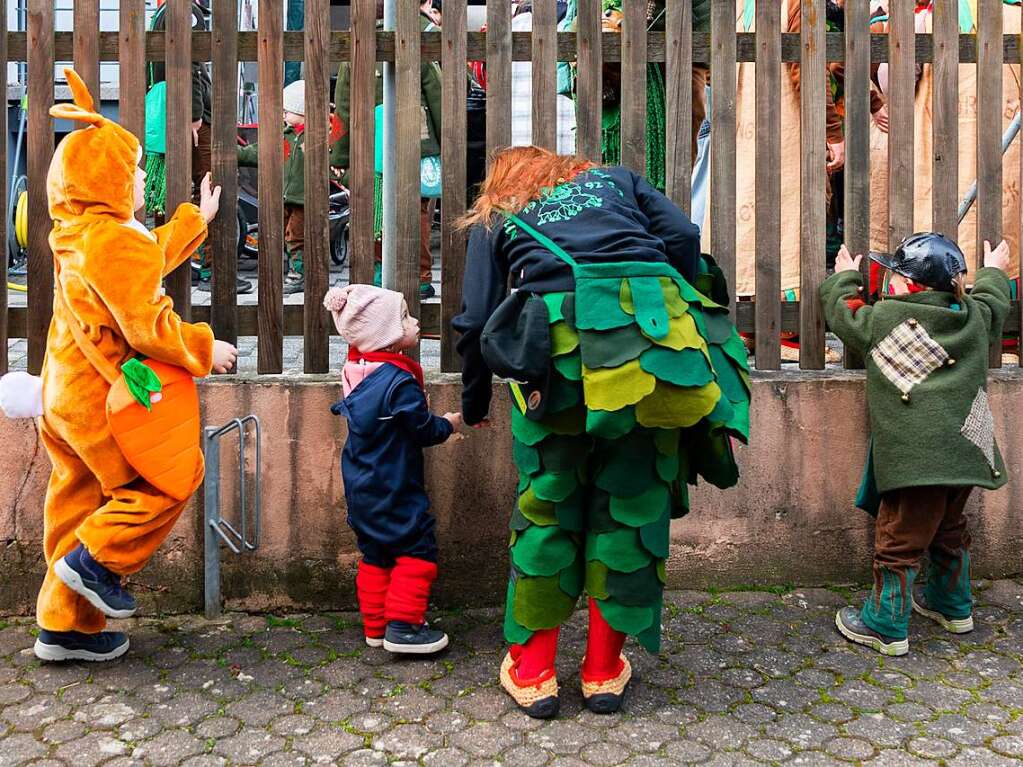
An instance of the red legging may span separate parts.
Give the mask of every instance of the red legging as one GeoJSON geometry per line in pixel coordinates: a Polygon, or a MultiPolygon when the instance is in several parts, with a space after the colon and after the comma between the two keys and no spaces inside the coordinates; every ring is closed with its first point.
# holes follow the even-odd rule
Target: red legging
{"type": "MultiPolygon", "coordinates": [[[[595,601],[591,598],[589,602],[589,629],[586,652],[581,674],[586,681],[593,682],[603,681],[617,677],[622,671],[621,653],[626,638],[626,634],[614,630],[603,617],[595,601]]],[[[555,667],[559,628],[536,630],[526,643],[512,646],[512,656],[517,659],[517,677],[523,681],[535,679],[555,667]]]]}

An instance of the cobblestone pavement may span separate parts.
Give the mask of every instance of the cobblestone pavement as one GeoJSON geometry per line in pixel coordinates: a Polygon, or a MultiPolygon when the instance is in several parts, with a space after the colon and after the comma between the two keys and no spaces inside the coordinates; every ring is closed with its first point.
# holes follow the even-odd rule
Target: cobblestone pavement
{"type": "Polygon", "coordinates": [[[502,647],[499,615],[495,610],[441,614],[438,621],[453,637],[452,647],[437,659],[399,661],[363,645],[355,614],[268,616],[233,614],[214,622],[186,616],[132,622],[132,650],[126,658],[109,664],[40,665],[31,655],[32,623],[11,619],[0,632],[0,765],[36,764],[189,765],[334,763],[356,767],[391,764],[455,767],[471,764],[652,767],[688,763],[826,765],[852,762],[883,766],[941,764],[952,767],[1018,765],[1023,752],[1023,580],[980,583],[976,632],[954,639],[922,619],[914,619],[911,655],[890,660],[846,644],[833,630],[833,611],[864,592],[816,589],[787,592],[673,592],[667,595],[664,650],[658,658],[628,646],[637,676],[621,715],[601,718],[582,710],[577,673],[584,635],[583,612],[567,626],[562,638],[562,715],[557,721],[536,722],[518,712],[495,683],[502,647]]]}

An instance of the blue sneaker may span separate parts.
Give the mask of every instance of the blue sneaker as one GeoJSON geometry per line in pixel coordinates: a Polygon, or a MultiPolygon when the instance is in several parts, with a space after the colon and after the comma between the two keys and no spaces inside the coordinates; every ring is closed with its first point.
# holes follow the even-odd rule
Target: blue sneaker
{"type": "Polygon", "coordinates": [[[387,626],[383,643],[384,649],[392,653],[403,654],[430,654],[438,652],[446,647],[450,641],[444,632],[430,628],[426,622],[418,626],[405,622],[390,621],[387,626]]]}
{"type": "Polygon", "coordinates": [[[70,553],[56,562],[54,566],[55,573],[70,589],[83,596],[95,607],[109,617],[116,618],[129,618],[136,612],[137,606],[135,599],[121,587],[120,577],[113,573],[93,558],[84,546],[80,544],[70,553]]]}
{"type": "Polygon", "coordinates": [[[94,634],[88,634],[77,632],[55,632],[42,629],[39,634],[34,647],[35,656],[44,661],[65,661],[72,660],[95,661],[108,661],[124,655],[129,648],[128,636],[120,632],[102,632],[94,634]]]}

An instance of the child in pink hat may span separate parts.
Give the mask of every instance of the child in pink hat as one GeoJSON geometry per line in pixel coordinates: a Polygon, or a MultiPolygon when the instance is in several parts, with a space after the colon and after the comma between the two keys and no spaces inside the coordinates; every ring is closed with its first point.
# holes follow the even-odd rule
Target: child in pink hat
{"type": "Polygon", "coordinates": [[[356,585],[367,645],[402,654],[430,654],[447,647],[448,635],[430,628],[424,620],[430,589],[437,575],[435,525],[425,488],[423,448],[443,443],[463,425],[460,412],[436,416],[429,411],[422,367],[403,352],[419,343],[419,322],[410,315],[402,294],[365,284],[330,289],[323,301],[343,339],[350,345],[342,376],[344,399],[333,406],[331,411],[348,419],[348,435],[342,455],[342,474],[350,525],[355,532],[362,558],[359,563],[356,585]]]}

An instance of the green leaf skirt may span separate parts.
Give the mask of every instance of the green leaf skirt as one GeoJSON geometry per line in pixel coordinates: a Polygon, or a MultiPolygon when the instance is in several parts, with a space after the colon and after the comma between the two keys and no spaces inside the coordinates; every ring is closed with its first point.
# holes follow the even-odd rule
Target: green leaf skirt
{"type": "Polygon", "coordinates": [[[575,293],[545,294],[551,319],[552,379],[542,420],[530,420],[512,401],[513,454],[519,477],[518,500],[511,517],[511,570],[504,626],[506,641],[523,644],[537,630],[554,628],[569,618],[584,589],[614,629],[636,637],[651,653],[659,650],[662,598],[671,519],[688,513],[688,487],[702,477],[718,487],[730,487],[739,479],[731,439],[748,439],[750,386],[746,351],[726,311],[679,277],[608,278],[589,283],[578,312],[575,293]],[[668,329],[655,326],[666,316],[668,329]]]}

